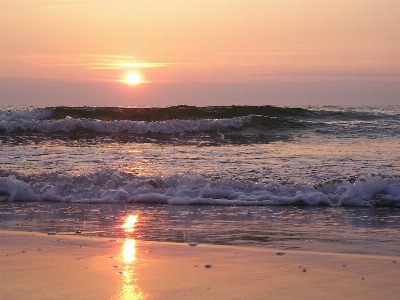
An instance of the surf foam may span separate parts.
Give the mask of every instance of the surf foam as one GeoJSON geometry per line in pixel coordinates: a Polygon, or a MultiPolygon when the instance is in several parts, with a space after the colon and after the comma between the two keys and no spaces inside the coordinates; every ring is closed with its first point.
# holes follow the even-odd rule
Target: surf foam
{"type": "Polygon", "coordinates": [[[39,179],[25,182],[12,177],[0,178],[0,199],[10,201],[45,201],[68,202],[96,202],[112,203],[116,202],[172,204],[179,205],[231,205],[254,206],[277,205],[305,205],[314,206],[318,205],[339,206],[400,206],[400,178],[391,178],[369,177],[363,181],[358,180],[353,183],[346,181],[339,183],[327,184],[316,187],[310,186],[290,186],[273,183],[265,184],[250,182],[228,181],[212,181],[201,176],[189,174],[172,176],[164,178],[159,177],[151,178],[122,174],[108,170],[81,176],[71,176],[56,174],[39,176],[45,181],[39,179]]]}

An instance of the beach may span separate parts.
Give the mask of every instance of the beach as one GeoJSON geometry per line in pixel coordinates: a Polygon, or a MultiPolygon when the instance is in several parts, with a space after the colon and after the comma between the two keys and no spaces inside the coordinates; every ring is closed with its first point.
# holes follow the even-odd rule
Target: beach
{"type": "Polygon", "coordinates": [[[115,240],[104,238],[80,236],[79,234],[52,234],[4,230],[0,232],[1,244],[0,264],[1,272],[1,299],[76,299],[285,299],[395,299],[400,291],[398,280],[400,273],[400,262],[397,257],[299,251],[227,246],[143,241],[128,238],[115,240]]]}

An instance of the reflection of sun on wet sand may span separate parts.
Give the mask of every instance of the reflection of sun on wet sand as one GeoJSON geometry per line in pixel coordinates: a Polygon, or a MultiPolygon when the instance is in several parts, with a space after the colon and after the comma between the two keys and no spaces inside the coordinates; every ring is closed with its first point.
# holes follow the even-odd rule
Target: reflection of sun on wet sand
{"type": "Polygon", "coordinates": [[[400,291],[398,280],[400,273],[400,260],[393,257],[272,250],[265,249],[201,245],[192,248],[186,244],[162,243],[128,239],[117,241],[73,235],[51,235],[10,231],[1,231],[0,274],[1,299],[117,299],[255,299],[396,299],[400,291]]]}
{"type": "Polygon", "coordinates": [[[122,252],[120,255],[122,259],[121,262],[121,270],[118,274],[122,275],[120,287],[120,292],[119,290],[117,299],[126,300],[145,299],[149,297],[141,291],[137,285],[137,277],[138,275],[135,267],[136,253],[136,248],[135,250],[136,243],[134,239],[127,238],[123,243],[122,252]]]}
{"type": "MultiPolygon", "coordinates": [[[[150,296],[141,291],[137,285],[137,277],[138,275],[135,267],[136,255],[136,241],[131,238],[126,238],[123,243],[122,250],[118,257],[117,257],[120,261],[121,265],[119,266],[122,270],[118,272],[122,277],[121,279],[120,290],[118,293],[117,299],[124,300],[131,300],[146,299],[150,296]]],[[[121,226],[126,233],[130,233],[134,232],[136,223],[138,222],[138,215],[129,215],[126,219],[124,224],[121,226]]]]}

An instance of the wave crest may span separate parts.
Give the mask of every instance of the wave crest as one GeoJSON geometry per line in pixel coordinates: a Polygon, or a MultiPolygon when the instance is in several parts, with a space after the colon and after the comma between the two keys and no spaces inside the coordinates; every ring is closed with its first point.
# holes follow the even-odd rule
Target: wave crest
{"type": "Polygon", "coordinates": [[[246,117],[229,119],[213,119],[191,120],[171,120],[154,122],[121,120],[117,121],[107,121],[87,119],[75,119],[67,116],[64,120],[47,120],[37,121],[27,120],[0,122],[0,130],[9,132],[27,131],[49,133],[62,132],[67,133],[82,130],[86,130],[101,133],[109,133],[113,134],[123,132],[135,134],[156,133],[178,134],[188,132],[197,132],[215,130],[213,131],[223,130],[230,128],[239,128],[250,119],[246,117]]]}
{"type": "Polygon", "coordinates": [[[346,181],[340,183],[326,184],[318,187],[306,186],[288,186],[275,183],[264,184],[251,182],[221,181],[212,181],[201,176],[188,174],[184,175],[177,175],[164,178],[156,177],[152,178],[129,175],[108,170],[81,176],[71,176],[56,174],[41,176],[28,182],[24,182],[12,177],[0,178],[0,197],[4,200],[12,201],[19,200],[32,200],[70,202],[95,202],[110,203],[119,202],[173,204],[178,205],[221,205],[262,206],[301,205],[314,206],[318,205],[363,207],[368,206],[391,206],[400,207],[400,178],[392,178],[370,177],[363,181],[358,180],[353,183],[346,181]]]}

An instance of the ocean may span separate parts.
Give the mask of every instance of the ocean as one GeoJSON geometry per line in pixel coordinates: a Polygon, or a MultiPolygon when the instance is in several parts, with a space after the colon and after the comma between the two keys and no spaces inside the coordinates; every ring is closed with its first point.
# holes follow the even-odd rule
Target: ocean
{"type": "Polygon", "coordinates": [[[0,107],[0,228],[35,231],[52,231],[106,236],[114,239],[127,234],[121,228],[127,216],[136,215],[138,222],[133,237],[161,241],[188,242],[300,249],[328,248],[329,251],[400,255],[400,106],[320,107],[230,106],[196,107],[183,105],[157,108],[111,107],[0,107]]]}

